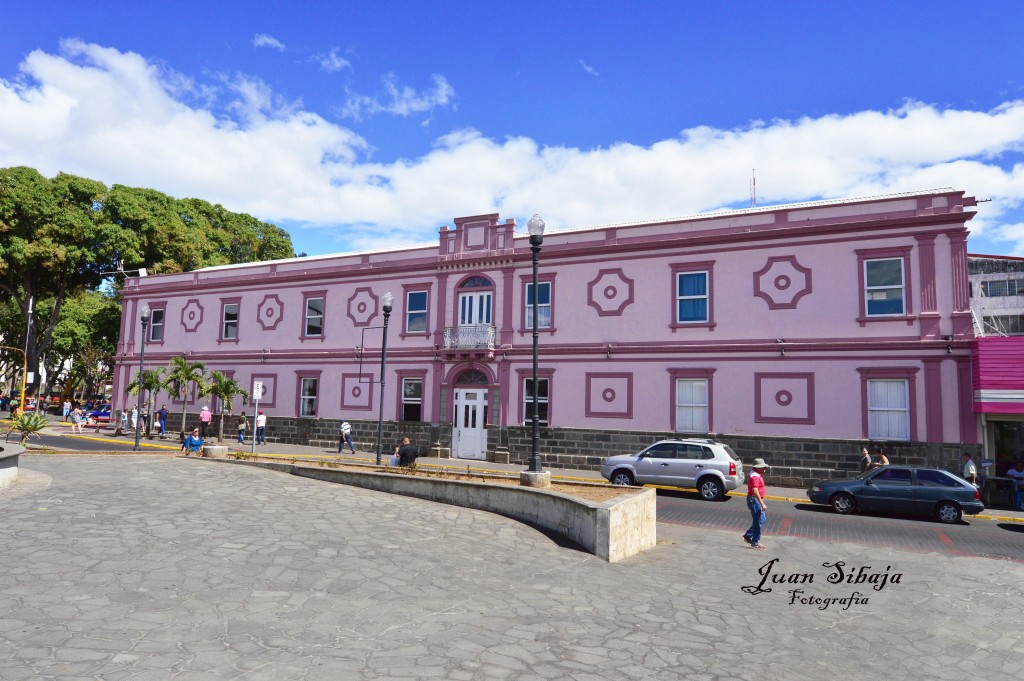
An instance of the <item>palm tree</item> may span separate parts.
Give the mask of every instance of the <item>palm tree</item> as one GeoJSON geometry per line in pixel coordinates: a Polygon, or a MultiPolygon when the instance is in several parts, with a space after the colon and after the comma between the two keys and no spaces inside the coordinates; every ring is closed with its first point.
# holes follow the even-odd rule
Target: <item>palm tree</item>
{"type": "Polygon", "coordinates": [[[230,414],[231,404],[235,396],[241,396],[243,405],[247,404],[250,397],[249,392],[242,388],[241,384],[236,379],[227,376],[220,371],[212,371],[209,378],[209,383],[204,392],[217,398],[219,412],[220,416],[218,428],[218,442],[223,442],[224,418],[224,408],[226,404],[230,414]]]}
{"type": "MultiPolygon", "coordinates": [[[[164,379],[164,375],[167,370],[164,366],[159,368],[143,370],[141,374],[142,388],[146,397],[143,407],[143,411],[146,416],[146,436],[149,437],[150,424],[152,420],[152,414],[154,399],[158,392],[167,388],[167,383],[164,379]]],[[[127,390],[130,395],[138,394],[139,384],[139,374],[127,385],[127,390]]],[[[138,418],[143,418],[141,413],[138,418]]]]}
{"type": "Polygon", "coordinates": [[[200,394],[205,391],[206,381],[205,364],[201,362],[190,362],[183,356],[177,356],[172,358],[165,380],[165,388],[172,398],[182,399],[183,405],[180,438],[184,441],[186,428],[187,400],[191,383],[196,385],[200,394]]]}

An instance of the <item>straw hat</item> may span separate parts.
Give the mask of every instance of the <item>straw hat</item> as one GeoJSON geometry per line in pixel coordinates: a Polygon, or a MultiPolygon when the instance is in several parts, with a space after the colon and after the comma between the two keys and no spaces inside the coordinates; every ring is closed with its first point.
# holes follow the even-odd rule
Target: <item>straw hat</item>
{"type": "Polygon", "coordinates": [[[757,469],[766,469],[770,467],[765,463],[763,458],[756,458],[750,468],[757,469]]]}

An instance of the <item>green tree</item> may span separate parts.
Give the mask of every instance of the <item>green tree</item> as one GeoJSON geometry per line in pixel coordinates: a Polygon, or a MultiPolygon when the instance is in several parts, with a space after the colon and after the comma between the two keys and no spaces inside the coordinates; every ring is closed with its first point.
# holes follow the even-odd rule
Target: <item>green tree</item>
{"type": "Polygon", "coordinates": [[[181,399],[183,403],[182,412],[181,430],[180,435],[184,442],[186,426],[185,422],[187,411],[187,398],[190,392],[190,386],[195,385],[199,394],[204,394],[206,390],[206,365],[202,362],[190,362],[185,356],[175,356],[171,360],[165,380],[165,389],[173,398],[181,399]]]}
{"type": "Polygon", "coordinates": [[[86,291],[67,298],[44,361],[50,378],[68,380],[74,385],[81,385],[85,398],[90,398],[96,393],[99,381],[109,375],[118,337],[120,324],[120,305],[111,292],[95,291],[86,291]],[[71,366],[66,372],[61,369],[71,366]]]}
{"type": "Polygon", "coordinates": [[[100,273],[113,269],[117,260],[137,261],[140,255],[138,238],[131,231],[109,221],[101,208],[107,189],[102,183],[62,173],[49,180],[30,167],[0,169],[0,298],[13,300],[23,320],[21,326],[28,334],[28,369],[36,374],[32,392],[38,387],[40,360],[48,349],[64,303],[69,296],[98,286],[105,276],[100,273]],[[28,326],[30,301],[36,301],[32,325],[28,326]]]}
{"type": "Polygon", "coordinates": [[[251,394],[244,389],[236,379],[216,370],[211,372],[205,393],[216,397],[219,414],[218,441],[223,442],[224,420],[224,410],[227,405],[229,415],[231,412],[231,405],[235,396],[241,396],[243,405],[247,404],[251,394]]]}

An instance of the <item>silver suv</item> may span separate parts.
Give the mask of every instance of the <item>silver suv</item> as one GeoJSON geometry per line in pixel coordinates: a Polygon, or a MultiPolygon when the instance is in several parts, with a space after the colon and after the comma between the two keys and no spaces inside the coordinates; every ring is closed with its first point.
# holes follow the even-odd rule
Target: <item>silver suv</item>
{"type": "Polygon", "coordinates": [[[649,484],[696,489],[705,500],[717,500],[723,498],[727,491],[736,489],[745,481],[742,463],[732,449],[726,444],[710,439],[687,438],[659,441],[637,454],[612,456],[603,463],[601,470],[602,477],[617,485],[638,485],[649,484]]]}

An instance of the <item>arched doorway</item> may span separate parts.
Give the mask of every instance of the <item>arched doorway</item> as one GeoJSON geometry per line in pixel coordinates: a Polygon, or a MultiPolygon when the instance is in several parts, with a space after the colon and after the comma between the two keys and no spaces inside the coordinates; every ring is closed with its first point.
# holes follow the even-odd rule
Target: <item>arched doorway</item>
{"type": "Polygon", "coordinates": [[[452,456],[459,458],[482,460],[486,458],[488,401],[490,379],[484,372],[477,369],[466,369],[454,381],[454,396],[452,446],[452,456]]]}

